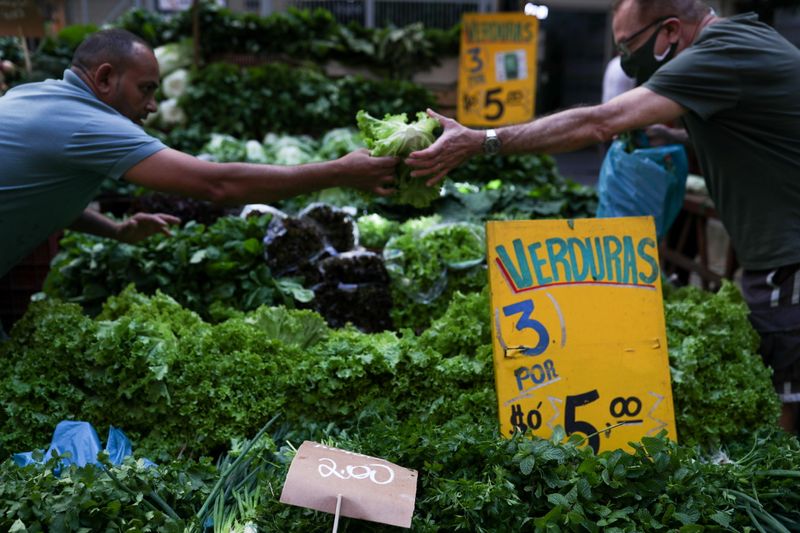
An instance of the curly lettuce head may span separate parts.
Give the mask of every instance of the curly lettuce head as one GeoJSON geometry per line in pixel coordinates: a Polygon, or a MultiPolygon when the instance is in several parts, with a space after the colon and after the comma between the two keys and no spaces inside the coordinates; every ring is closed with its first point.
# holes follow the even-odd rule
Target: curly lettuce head
{"type": "MultiPolygon", "coordinates": [[[[409,123],[405,113],[395,115],[387,114],[382,120],[373,117],[361,109],[356,116],[359,130],[372,156],[396,156],[404,158],[412,152],[429,147],[435,140],[434,130],[440,123],[423,112],[416,113],[416,121],[409,123]]],[[[401,162],[397,167],[396,184],[398,192],[393,198],[397,203],[409,204],[419,208],[426,207],[440,195],[440,187],[430,187],[425,184],[426,177],[415,178],[410,175],[411,169],[401,162]]]]}

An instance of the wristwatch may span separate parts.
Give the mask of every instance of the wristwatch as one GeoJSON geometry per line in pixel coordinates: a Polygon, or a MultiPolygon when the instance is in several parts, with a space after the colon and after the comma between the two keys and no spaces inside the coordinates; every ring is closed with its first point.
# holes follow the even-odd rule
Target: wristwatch
{"type": "Polygon", "coordinates": [[[485,138],[483,142],[483,150],[485,155],[494,155],[499,153],[501,146],[501,142],[494,129],[488,129],[485,133],[485,138]]]}

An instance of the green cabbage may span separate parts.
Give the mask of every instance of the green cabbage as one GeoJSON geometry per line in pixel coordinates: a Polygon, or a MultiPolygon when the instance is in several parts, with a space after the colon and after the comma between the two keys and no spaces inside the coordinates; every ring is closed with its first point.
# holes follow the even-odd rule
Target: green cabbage
{"type": "Polygon", "coordinates": [[[194,51],[192,38],[188,38],[180,41],[166,44],[158,47],[154,49],[154,53],[159,65],[160,76],[165,77],[180,68],[186,68],[192,65],[192,60],[194,51]]]}
{"type": "MultiPolygon", "coordinates": [[[[408,124],[406,113],[394,115],[388,114],[382,119],[376,119],[361,109],[357,114],[357,125],[372,156],[396,156],[404,158],[412,152],[423,149],[431,145],[435,139],[434,131],[439,125],[438,121],[421,112],[416,113],[417,120],[408,124]]],[[[409,204],[418,208],[426,207],[440,195],[440,187],[428,187],[425,183],[428,177],[410,177],[411,169],[401,162],[397,167],[396,184],[398,191],[393,198],[396,203],[409,204]]]]}

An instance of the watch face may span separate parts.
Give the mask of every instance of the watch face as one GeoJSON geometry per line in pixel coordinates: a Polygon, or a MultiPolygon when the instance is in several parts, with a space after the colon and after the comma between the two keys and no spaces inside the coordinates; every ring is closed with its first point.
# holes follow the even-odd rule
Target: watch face
{"type": "Polygon", "coordinates": [[[496,154],[499,150],[500,146],[500,140],[496,137],[487,137],[484,141],[483,145],[484,151],[487,155],[492,155],[496,154]]]}

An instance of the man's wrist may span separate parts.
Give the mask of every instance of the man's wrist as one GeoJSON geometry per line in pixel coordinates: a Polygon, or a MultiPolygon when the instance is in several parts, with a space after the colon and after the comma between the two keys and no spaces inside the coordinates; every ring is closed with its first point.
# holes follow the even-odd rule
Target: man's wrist
{"type": "Polygon", "coordinates": [[[470,129],[470,141],[471,151],[470,156],[484,155],[484,143],[486,136],[485,130],[470,129]]]}
{"type": "Polygon", "coordinates": [[[120,221],[114,221],[110,229],[113,234],[110,237],[117,241],[126,243],[131,244],[127,239],[126,231],[127,223],[127,219],[120,221]]]}

